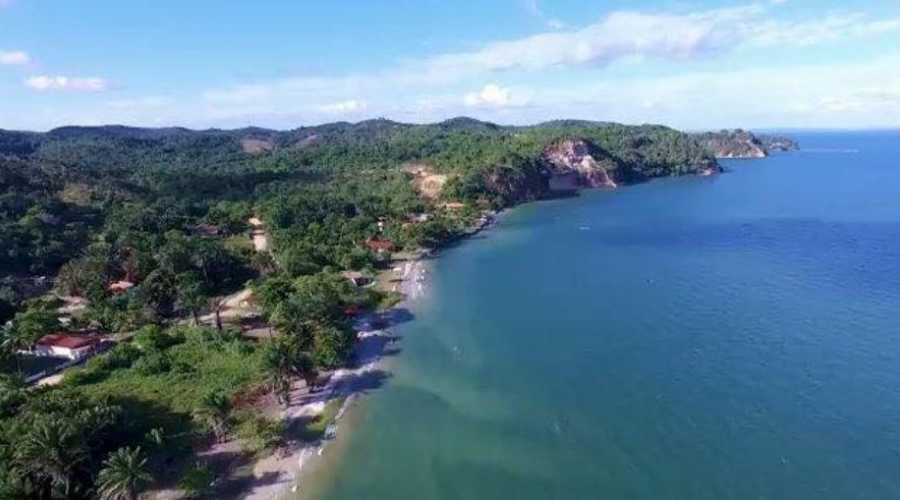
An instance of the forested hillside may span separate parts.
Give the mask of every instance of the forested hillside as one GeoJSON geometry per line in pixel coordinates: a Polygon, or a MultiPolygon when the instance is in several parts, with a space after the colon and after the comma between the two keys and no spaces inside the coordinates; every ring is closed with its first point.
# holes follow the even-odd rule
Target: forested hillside
{"type": "Polygon", "coordinates": [[[148,454],[153,470],[161,471],[206,436],[223,439],[232,432],[249,434],[251,443],[277,440],[276,425],[240,411],[238,402],[263,388],[288,398],[291,377],[308,377],[346,362],[355,338],[347,311],[368,310],[390,298],[378,291],[353,287],[338,273],[353,270],[371,275],[391,263],[390,252],[437,246],[463,233],[483,212],[550,195],[549,170],[542,156],[548,147],[565,140],[585,141],[619,183],[708,171],[716,162],[694,138],[666,127],[561,121],[525,127],[506,127],[464,118],[428,125],[410,125],[383,120],[333,124],[282,131],[259,129],[193,131],[179,128],[67,127],[41,133],[0,131],[0,318],[4,374],[0,386],[0,496],[89,497],[104,469],[107,454],[148,454]],[[100,331],[121,341],[110,351],[68,371],[59,387],[25,390],[20,353],[50,332],[100,331]],[[219,320],[224,297],[244,289],[252,290],[265,323],[276,333],[271,340],[251,342],[219,320]],[[269,237],[270,249],[253,249],[250,221],[257,219],[269,237]],[[423,192],[411,165],[440,179],[434,192],[423,192]],[[215,323],[201,326],[202,315],[215,315],[215,323]]]}

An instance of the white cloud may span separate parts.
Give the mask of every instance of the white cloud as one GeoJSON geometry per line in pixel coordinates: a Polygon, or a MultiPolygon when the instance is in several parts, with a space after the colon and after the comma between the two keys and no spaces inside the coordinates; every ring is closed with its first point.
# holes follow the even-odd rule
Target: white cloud
{"type": "MultiPolygon", "coordinates": [[[[269,113],[293,102],[294,111],[317,109],[324,112],[321,103],[341,100],[346,95],[379,95],[379,100],[411,101],[409,92],[428,93],[428,89],[447,88],[500,72],[516,73],[543,72],[551,68],[594,67],[619,61],[649,61],[656,59],[687,61],[728,52],[741,47],[804,46],[819,42],[900,31],[900,19],[871,20],[862,14],[834,15],[796,22],[767,20],[771,8],[759,3],[745,6],[680,14],[659,12],[619,11],[581,29],[564,32],[548,32],[518,39],[488,43],[472,51],[442,54],[373,72],[333,76],[287,78],[213,89],[203,93],[205,101],[215,106],[216,115],[269,113]]],[[[537,1],[523,0],[526,11],[542,14],[537,1]]]]}
{"type": "Polygon", "coordinates": [[[30,56],[26,52],[20,51],[0,51],[0,65],[22,65],[26,64],[30,62],[30,56]]]}
{"type": "Polygon", "coordinates": [[[511,89],[499,85],[495,83],[491,83],[484,86],[480,91],[467,93],[464,97],[463,102],[468,107],[487,107],[498,108],[522,106],[528,103],[528,99],[518,95],[514,95],[511,89]]]}
{"type": "MultiPolygon", "coordinates": [[[[474,51],[441,55],[426,61],[425,65],[432,73],[449,74],[511,70],[537,71],[553,67],[609,64],[614,61],[638,57],[673,60],[685,60],[711,56],[742,46],[804,46],[851,38],[860,38],[900,31],[900,19],[873,20],[861,13],[832,14],[822,18],[793,22],[767,20],[768,8],[758,5],[719,9],[687,14],[647,13],[632,11],[622,11],[611,13],[600,21],[578,30],[564,33],[545,33],[515,40],[495,42],[474,51]]],[[[535,2],[529,2],[532,8],[540,12],[535,2]]]]}
{"type": "Polygon", "coordinates": [[[786,46],[810,46],[847,39],[870,37],[895,32],[900,32],[900,19],[894,19],[872,20],[863,13],[852,13],[830,14],[818,19],[799,22],[788,22],[771,20],[744,26],[744,37],[747,44],[755,46],[771,47],[786,46]]]}
{"type": "Polygon", "coordinates": [[[42,75],[27,78],[24,83],[29,88],[39,91],[52,91],[61,90],[83,92],[98,92],[107,90],[110,86],[105,79],[94,77],[85,78],[81,77],[53,76],[42,75]]]}
{"type": "Polygon", "coordinates": [[[670,59],[686,59],[708,55],[732,47],[740,41],[740,30],[735,30],[735,24],[748,17],[758,17],[761,8],[754,6],[738,8],[713,10],[695,14],[681,15],[624,11],[612,13],[599,22],[578,30],[564,33],[544,33],[516,40],[491,43],[476,51],[441,55],[426,62],[432,72],[486,72],[504,70],[539,70],[559,66],[598,65],[629,57],[640,56],[670,59]]]}
{"type": "Polygon", "coordinates": [[[362,112],[366,110],[367,108],[366,102],[354,99],[342,101],[319,106],[319,110],[325,113],[334,114],[346,114],[362,112]]]}
{"type": "Polygon", "coordinates": [[[557,116],[580,118],[599,118],[630,123],[655,122],[690,129],[708,129],[724,127],[826,127],[845,128],[900,126],[900,74],[894,69],[900,66],[900,52],[876,60],[854,63],[796,65],[789,68],[756,68],[719,72],[693,72],[665,77],[638,77],[612,82],[588,82],[541,91],[542,101],[533,103],[536,115],[553,113],[557,116]]]}

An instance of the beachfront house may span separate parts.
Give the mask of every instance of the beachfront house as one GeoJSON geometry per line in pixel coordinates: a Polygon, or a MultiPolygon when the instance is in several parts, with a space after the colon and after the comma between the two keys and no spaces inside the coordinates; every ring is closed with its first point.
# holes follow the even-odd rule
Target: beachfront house
{"type": "Polygon", "coordinates": [[[100,345],[101,341],[99,337],[82,335],[74,335],[62,333],[53,334],[47,335],[38,340],[32,351],[33,355],[66,358],[72,360],[80,360],[90,356],[96,352],[100,345]]]}

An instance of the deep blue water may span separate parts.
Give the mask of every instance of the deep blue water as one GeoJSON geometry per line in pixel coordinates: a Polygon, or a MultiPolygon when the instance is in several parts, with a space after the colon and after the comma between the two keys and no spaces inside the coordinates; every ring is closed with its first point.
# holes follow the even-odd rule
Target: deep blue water
{"type": "Polygon", "coordinates": [[[666,179],[611,192],[593,191],[574,199],[536,203],[512,210],[495,229],[445,252],[433,265],[428,298],[413,305],[415,320],[398,328],[403,353],[391,361],[392,379],[368,398],[341,449],[339,465],[320,481],[314,498],[415,500],[486,499],[817,499],[900,499],[900,271],[900,132],[796,134],[804,150],[763,160],[725,162],[729,172],[718,177],[666,179]]]}

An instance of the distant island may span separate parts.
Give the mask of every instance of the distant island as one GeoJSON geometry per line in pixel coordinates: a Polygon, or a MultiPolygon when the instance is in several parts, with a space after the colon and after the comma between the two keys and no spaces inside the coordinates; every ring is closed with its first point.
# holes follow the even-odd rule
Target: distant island
{"type": "Polygon", "coordinates": [[[799,149],[799,144],[794,140],[786,136],[762,134],[758,135],[741,129],[725,130],[717,132],[707,132],[694,135],[699,142],[717,158],[721,159],[730,158],[741,158],[746,159],[763,158],[776,151],[785,152],[799,149]]]}
{"type": "Polygon", "coordinates": [[[466,117],[418,126],[381,119],[352,123],[341,122],[283,131],[255,128],[198,131],[181,128],[63,127],[44,133],[0,130],[0,396],[0,450],[0,490],[14,497],[79,495],[116,486],[110,480],[126,464],[142,464],[141,486],[192,496],[222,494],[249,487],[263,497],[276,482],[257,484],[233,464],[252,461],[254,477],[291,474],[301,451],[319,443],[355,385],[346,378],[361,359],[373,359],[390,340],[391,308],[403,300],[419,257],[486,226],[498,210],[537,199],[567,195],[583,188],[613,188],[661,177],[716,174],[721,170],[715,156],[757,156],[794,143],[745,133],[691,135],[663,126],[565,120],[529,126],[503,126],[466,117]],[[46,457],[90,457],[90,461],[61,462],[51,477],[42,466],[46,457]],[[42,436],[66,436],[36,447],[42,436]],[[216,460],[222,454],[242,459],[216,460]]]}

